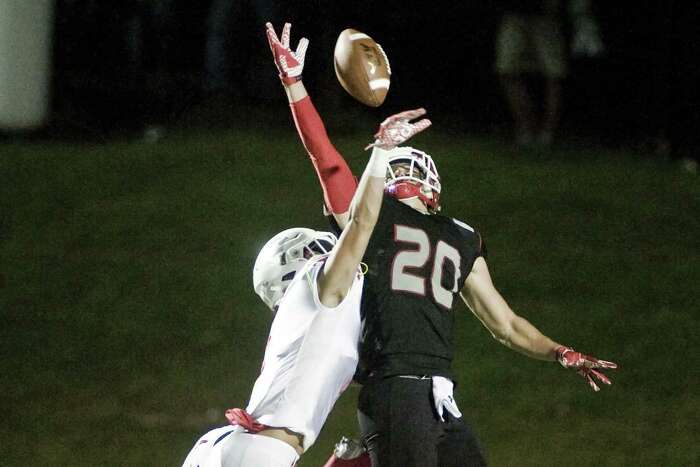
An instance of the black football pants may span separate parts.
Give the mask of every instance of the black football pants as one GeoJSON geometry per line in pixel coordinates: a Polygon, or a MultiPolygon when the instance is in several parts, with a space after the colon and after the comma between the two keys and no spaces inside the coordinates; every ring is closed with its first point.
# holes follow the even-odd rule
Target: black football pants
{"type": "Polygon", "coordinates": [[[432,383],[430,379],[412,379],[397,377],[391,377],[379,380],[369,381],[361,389],[358,405],[358,419],[363,438],[370,452],[373,467],[460,467],[485,466],[486,463],[477,439],[463,419],[455,419],[447,413],[443,415],[445,422],[440,421],[434,408],[432,396],[432,383]]]}

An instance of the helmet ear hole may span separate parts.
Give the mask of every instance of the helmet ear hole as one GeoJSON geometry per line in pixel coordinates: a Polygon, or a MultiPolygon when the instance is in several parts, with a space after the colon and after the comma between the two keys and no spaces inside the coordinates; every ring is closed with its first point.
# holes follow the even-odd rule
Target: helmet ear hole
{"type": "Polygon", "coordinates": [[[290,281],[295,277],[296,273],[296,271],[291,271],[289,272],[283,276],[282,275],[281,281],[283,282],[290,281]]]}

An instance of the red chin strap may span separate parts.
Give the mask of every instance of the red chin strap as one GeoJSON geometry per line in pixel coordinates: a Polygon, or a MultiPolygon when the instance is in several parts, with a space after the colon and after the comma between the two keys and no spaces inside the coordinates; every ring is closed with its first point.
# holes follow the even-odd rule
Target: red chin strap
{"type": "Polygon", "coordinates": [[[433,195],[432,199],[426,196],[422,191],[419,185],[409,182],[398,182],[387,186],[384,191],[389,195],[399,200],[417,197],[426,204],[427,207],[434,211],[439,210],[439,193],[432,191],[433,195]]]}

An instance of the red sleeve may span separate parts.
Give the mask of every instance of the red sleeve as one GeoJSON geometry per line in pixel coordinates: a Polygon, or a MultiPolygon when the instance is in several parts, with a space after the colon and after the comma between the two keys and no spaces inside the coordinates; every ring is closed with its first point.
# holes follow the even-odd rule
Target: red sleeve
{"type": "Polygon", "coordinates": [[[317,173],[324,195],[326,205],[333,214],[340,214],[348,211],[357,185],[356,180],[346,162],[331,142],[328,136],[324,125],[309,96],[290,105],[292,113],[298,132],[303,144],[307,151],[317,173]]]}

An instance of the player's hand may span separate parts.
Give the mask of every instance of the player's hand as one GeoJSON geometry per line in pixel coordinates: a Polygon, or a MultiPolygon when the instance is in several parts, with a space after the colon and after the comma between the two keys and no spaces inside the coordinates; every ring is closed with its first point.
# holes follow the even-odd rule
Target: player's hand
{"type": "Polygon", "coordinates": [[[432,389],[434,404],[439,417],[441,421],[445,422],[443,415],[445,411],[449,412],[454,418],[458,418],[462,417],[462,413],[458,408],[453,396],[454,382],[444,377],[436,376],[432,378],[432,389]]]}
{"type": "Polygon", "coordinates": [[[291,25],[290,23],[285,23],[282,30],[281,40],[279,40],[271,23],[266,23],[266,33],[273,56],[275,64],[279,72],[280,78],[285,85],[289,85],[300,80],[302,73],[304,64],[305,56],[309,41],[305,38],[300,39],[296,51],[292,51],[289,46],[291,25]]]}
{"type": "Polygon", "coordinates": [[[406,111],[390,116],[381,123],[378,131],[374,136],[375,142],[370,144],[364,149],[366,150],[372,147],[377,147],[387,150],[392,149],[406,141],[416,134],[426,129],[431,125],[431,121],[427,119],[423,119],[415,123],[409,122],[427,113],[424,108],[420,108],[413,110],[406,111]]]}
{"type": "Polygon", "coordinates": [[[612,384],[610,379],[597,369],[613,369],[617,368],[617,364],[607,361],[602,360],[586,355],[564,346],[561,346],[556,349],[556,355],[557,359],[562,366],[576,370],[577,374],[585,378],[588,383],[594,391],[599,391],[600,389],[595,380],[596,379],[607,385],[612,384]]]}
{"type": "Polygon", "coordinates": [[[340,442],[335,445],[334,452],[323,467],[371,467],[371,460],[364,446],[359,441],[342,436],[340,442]]]}

